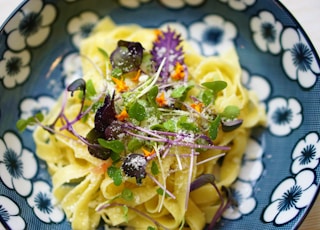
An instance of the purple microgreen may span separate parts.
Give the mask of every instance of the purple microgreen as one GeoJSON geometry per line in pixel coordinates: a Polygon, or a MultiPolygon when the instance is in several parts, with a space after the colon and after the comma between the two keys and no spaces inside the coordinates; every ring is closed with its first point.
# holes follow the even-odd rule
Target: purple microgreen
{"type": "Polygon", "coordinates": [[[128,188],[124,188],[121,193],[121,198],[122,198],[128,201],[132,201],[134,197],[134,195],[132,191],[128,188]]]}
{"type": "Polygon", "coordinates": [[[138,42],[131,42],[122,40],[118,40],[117,48],[111,53],[110,58],[112,67],[115,68],[121,69],[122,72],[125,73],[138,70],[142,62],[143,50],[143,49],[142,45],[138,42]]]}
{"type": "Polygon", "coordinates": [[[145,108],[145,107],[138,102],[135,102],[129,107],[128,111],[129,117],[134,119],[140,122],[146,119],[147,115],[145,108]]]}
{"type": "Polygon", "coordinates": [[[121,167],[126,176],[131,177],[135,177],[136,179],[137,184],[141,184],[143,179],[146,177],[146,169],[147,161],[143,154],[130,153],[132,154],[127,155],[124,159],[121,167]]]}
{"type": "Polygon", "coordinates": [[[240,111],[240,110],[238,106],[230,105],[228,105],[220,115],[221,115],[221,117],[229,119],[233,119],[237,117],[238,115],[239,117],[240,111]]]}
{"type": "Polygon", "coordinates": [[[110,94],[106,95],[104,102],[104,105],[100,107],[97,111],[95,115],[94,121],[95,125],[95,129],[102,133],[104,133],[105,129],[112,123],[112,121],[116,120],[115,115],[116,117],[116,113],[114,103],[114,93],[111,99],[110,94]]]}
{"type": "Polygon", "coordinates": [[[27,118],[28,119],[21,119],[17,121],[16,126],[19,131],[22,132],[29,126],[34,126],[32,125],[38,124],[43,121],[44,117],[44,115],[40,112],[32,116],[27,118]]]}
{"type": "Polygon", "coordinates": [[[142,211],[137,208],[123,204],[119,203],[106,203],[101,205],[96,209],[96,211],[100,211],[107,208],[117,207],[121,207],[125,206],[129,209],[135,212],[141,216],[147,219],[157,226],[158,227],[164,230],[170,230],[164,226],[159,222],[154,219],[142,211]]]}
{"type": "Polygon", "coordinates": [[[211,139],[211,140],[215,140],[218,134],[219,124],[220,126],[220,121],[221,119],[219,115],[217,115],[215,119],[211,122],[210,121],[209,131],[208,129],[208,134],[211,139]]]}
{"type": "Polygon", "coordinates": [[[85,97],[86,89],[86,83],[84,79],[80,78],[74,81],[67,87],[67,91],[71,92],[71,95],[72,97],[75,91],[79,91],[79,90],[83,92],[84,97],[85,97]]]}
{"type": "Polygon", "coordinates": [[[123,123],[121,121],[115,120],[111,122],[109,126],[107,126],[104,132],[104,138],[107,140],[116,140],[119,136],[119,135],[123,133],[123,123]]]}
{"type": "Polygon", "coordinates": [[[236,119],[234,120],[222,120],[221,122],[222,126],[222,130],[225,132],[230,132],[236,129],[242,125],[243,121],[242,119],[236,119]]]}
{"type": "Polygon", "coordinates": [[[159,174],[159,169],[157,163],[154,161],[152,161],[151,170],[152,174],[155,175],[159,174]]]}
{"type": "Polygon", "coordinates": [[[156,40],[153,44],[153,48],[150,52],[156,68],[159,68],[160,64],[165,57],[166,61],[164,66],[161,70],[161,76],[164,84],[166,83],[172,72],[177,63],[180,63],[184,67],[184,57],[182,48],[181,44],[182,40],[181,39],[181,35],[176,33],[175,31],[168,28],[167,31],[162,31],[159,35],[156,40]]]}
{"type": "Polygon", "coordinates": [[[122,177],[122,173],[121,169],[113,165],[111,165],[107,170],[108,175],[113,181],[116,186],[120,186],[122,182],[123,178],[122,177]]]}
{"type": "Polygon", "coordinates": [[[119,140],[111,140],[109,141],[102,138],[98,138],[98,143],[103,147],[107,149],[109,149],[118,154],[122,153],[125,149],[125,147],[123,143],[119,140]]]}

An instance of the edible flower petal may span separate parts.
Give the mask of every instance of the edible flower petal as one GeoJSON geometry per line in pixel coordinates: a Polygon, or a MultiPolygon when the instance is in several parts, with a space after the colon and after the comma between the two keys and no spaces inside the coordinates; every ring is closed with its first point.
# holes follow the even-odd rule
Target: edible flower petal
{"type": "Polygon", "coordinates": [[[173,73],[171,73],[171,78],[175,80],[180,80],[184,79],[185,75],[184,68],[184,66],[179,63],[181,62],[177,62],[175,66],[175,69],[173,73]]]}
{"type": "Polygon", "coordinates": [[[165,94],[163,91],[157,98],[156,96],[156,100],[157,104],[161,107],[165,107],[163,106],[167,105],[167,101],[165,95],[165,94]]]}
{"type": "Polygon", "coordinates": [[[129,118],[129,116],[125,108],[121,111],[121,113],[117,115],[116,114],[116,118],[120,121],[123,121],[128,118],[129,118]]]}
{"type": "Polygon", "coordinates": [[[122,92],[126,92],[129,88],[126,84],[124,80],[123,79],[119,79],[114,77],[112,77],[113,82],[116,84],[116,88],[117,92],[122,93],[122,92]]]}

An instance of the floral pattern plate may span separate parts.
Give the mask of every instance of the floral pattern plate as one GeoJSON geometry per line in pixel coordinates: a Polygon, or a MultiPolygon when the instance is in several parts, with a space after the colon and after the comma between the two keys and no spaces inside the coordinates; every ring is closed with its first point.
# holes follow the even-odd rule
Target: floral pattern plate
{"type": "Polygon", "coordinates": [[[239,203],[238,207],[229,207],[216,229],[259,229],[271,229],[275,227],[282,229],[295,229],[309,210],[317,194],[320,180],[320,142],[319,101],[320,83],[318,78],[320,74],[319,61],[312,46],[302,29],[295,20],[278,2],[259,0],[117,0],[110,1],[87,0],[31,0],[22,5],[11,17],[1,29],[0,41],[0,220],[3,228],[12,229],[71,229],[62,210],[57,206],[51,192],[51,184],[45,163],[37,158],[32,135],[33,127],[20,134],[15,125],[18,119],[28,117],[40,111],[46,113],[54,103],[64,87],[73,79],[81,77],[80,65],[78,51],[81,40],[87,37],[96,22],[107,14],[117,23],[136,23],[148,27],[164,27],[168,25],[176,29],[198,50],[205,55],[218,55],[231,45],[237,49],[243,71],[242,79],[246,87],[256,90],[260,99],[266,108],[268,119],[268,127],[254,131],[243,159],[241,171],[237,180],[232,187],[233,194],[239,203]]]}

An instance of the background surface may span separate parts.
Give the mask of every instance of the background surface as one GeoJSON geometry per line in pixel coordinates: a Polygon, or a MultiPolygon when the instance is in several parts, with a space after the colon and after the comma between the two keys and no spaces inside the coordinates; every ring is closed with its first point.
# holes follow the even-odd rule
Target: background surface
{"type": "MultiPolygon", "coordinates": [[[[319,22],[320,16],[320,0],[279,0],[291,13],[296,19],[308,36],[313,44],[319,56],[320,56],[320,26],[319,22]]],[[[298,230],[320,229],[320,197],[318,197],[310,212],[301,226],[298,230]]],[[[0,25],[2,25],[14,10],[23,0],[0,0],[0,25]]],[[[272,1],[268,0],[266,1],[272,1]]]]}

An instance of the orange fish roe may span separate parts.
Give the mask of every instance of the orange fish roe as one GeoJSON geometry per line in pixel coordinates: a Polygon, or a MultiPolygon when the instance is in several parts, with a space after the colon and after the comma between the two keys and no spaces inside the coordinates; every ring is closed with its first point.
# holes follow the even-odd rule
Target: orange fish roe
{"type": "Polygon", "coordinates": [[[185,77],[184,68],[178,61],[175,66],[175,70],[174,71],[171,75],[171,78],[175,80],[180,80],[184,78],[185,77]]]}
{"type": "Polygon", "coordinates": [[[202,111],[204,104],[200,102],[196,102],[198,103],[192,103],[190,106],[195,110],[200,113],[202,111]]]}
{"type": "Polygon", "coordinates": [[[129,88],[126,84],[124,80],[123,79],[119,79],[114,77],[112,77],[113,82],[116,84],[116,89],[118,93],[119,91],[119,93],[127,91],[129,88]]]}
{"type": "Polygon", "coordinates": [[[116,118],[120,121],[123,121],[128,118],[129,118],[129,116],[125,108],[121,111],[121,113],[117,115],[116,114],[116,118]]]}
{"type": "Polygon", "coordinates": [[[143,148],[142,149],[142,150],[144,154],[145,157],[148,157],[153,155],[154,153],[155,155],[155,151],[153,148],[152,151],[149,151],[143,148]]]}
{"type": "Polygon", "coordinates": [[[156,99],[157,104],[161,107],[163,107],[163,106],[167,105],[167,101],[165,97],[165,93],[163,91],[156,99]]]}

